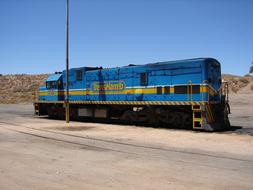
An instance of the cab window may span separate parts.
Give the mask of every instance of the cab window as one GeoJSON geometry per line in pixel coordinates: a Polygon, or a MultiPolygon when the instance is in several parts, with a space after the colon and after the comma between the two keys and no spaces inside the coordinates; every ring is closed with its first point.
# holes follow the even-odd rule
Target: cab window
{"type": "Polygon", "coordinates": [[[46,88],[49,89],[50,87],[49,82],[46,82],[46,88]]]}
{"type": "Polygon", "coordinates": [[[63,85],[61,80],[59,80],[58,83],[58,88],[63,88],[63,85]]]}
{"type": "Polygon", "coordinates": [[[61,81],[49,81],[51,82],[46,82],[46,88],[49,89],[56,89],[61,86],[62,86],[62,85],[61,81]]]}

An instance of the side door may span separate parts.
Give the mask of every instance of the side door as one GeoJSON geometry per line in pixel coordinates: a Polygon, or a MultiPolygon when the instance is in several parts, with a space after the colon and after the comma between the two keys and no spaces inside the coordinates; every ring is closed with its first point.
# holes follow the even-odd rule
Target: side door
{"type": "Polygon", "coordinates": [[[84,79],[85,83],[85,100],[89,101],[90,99],[91,101],[91,95],[92,89],[91,88],[92,74],[91,73],[87,73],[86,71],[85,81],[84,79]]]}

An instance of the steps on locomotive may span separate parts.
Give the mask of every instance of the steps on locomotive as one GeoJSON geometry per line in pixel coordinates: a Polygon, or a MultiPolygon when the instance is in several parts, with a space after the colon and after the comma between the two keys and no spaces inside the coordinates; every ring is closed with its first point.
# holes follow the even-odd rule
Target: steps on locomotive
{"type": "Polygon", "coordinates": [[[203,129],[207,131],[215,131],[227,129],[231,126],[230,125],[228,117],[228,113],[226,112],[226,108],[219,104],[215,105],[216,104],[207,104],[203,106],[192,106],[193,114],[193,129],[201,130],[203,129]]]}

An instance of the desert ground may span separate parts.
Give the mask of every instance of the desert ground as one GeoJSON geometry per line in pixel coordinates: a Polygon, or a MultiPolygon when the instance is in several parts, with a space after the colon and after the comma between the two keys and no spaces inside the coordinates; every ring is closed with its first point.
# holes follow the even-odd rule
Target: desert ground
{"type": "Polygon", "coordinates": [[[187,130],[165,129],[146,127],[109,124],[73,122],[67,124],[63,121],[41,118],[33,116],[33,108],[31,104],[26,105],[0,104],[0,190],[38,190],[51,189],[55,190],[80,189],[169,189],[244,189],[253,190],[253,104],[252,93],[242,93],[230,95],[231,112],[230,119],[233,128],[229,131],[209,133],[187,130]]]}

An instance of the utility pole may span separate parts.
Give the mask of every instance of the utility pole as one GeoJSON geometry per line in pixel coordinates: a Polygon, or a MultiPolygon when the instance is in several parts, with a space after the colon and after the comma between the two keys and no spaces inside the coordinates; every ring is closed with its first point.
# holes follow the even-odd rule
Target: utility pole
{"type": "Polygon", "coordinates": [[[66,0],[66,89],[65,106],[65,115],[66,123],[69,123],[69,0],[66,0]]]}

